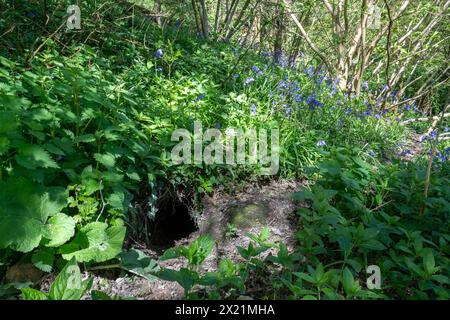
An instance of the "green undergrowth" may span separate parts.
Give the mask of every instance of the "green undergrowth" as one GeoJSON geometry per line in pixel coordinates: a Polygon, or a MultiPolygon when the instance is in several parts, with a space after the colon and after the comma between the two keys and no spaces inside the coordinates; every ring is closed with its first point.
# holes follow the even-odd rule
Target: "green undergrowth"
{"type": "MultiPolygon", "coordinates": [[[[337,90],[334,82],[315,66],[299,65],[294,68],[279,65],[256,50],[241,48],[231,43],[209,43],[174,25],[161,29],[138,8],[133,19],[129,18],[130,6],[112,1],[97,1],[101,6],[86,1],[82,5],[84,30],[80,32],[56,32],[65,18],[66,0],[49,6],[50,19],[44,23],[42,8],[34,3],[21,3],[15,8],[8,4],[0,20],[2,27],[14,22],[16,27],[6,32],[0,41],[0,276],[16,262],[29,262],[46,273],[58,270],[74,258],[88,267],[119,258],[127,233],[143,231],[132,222],[155,217],[159,197],[182,190],[197,199],[217,186],[259,179],[257,166],[194,165],[172,165],[170,153],[176,142],[170,140],[174,129],[193,130],[194,121],[201,121],[204,128],[280,129],[280,171],[273,178],[298,178],[307,175],[306,167],[316,167],[322,160],[341,161],[329,152],[337,147],[347,148],[358,146],[363,154],[385,159],[405,137],[406,129],[398,124],[399,111],[374,107],[368,91],[357,97],[345,95],[337,90]]],[[[383,206],[377,217],[382,223],[390,225],[382,213],[394,205],[395,200],[385,207],[383,196],[387,189],[368,183],[376,173],[362,166],[354,172],[345,170],[334,183],[340,183],[339,187],[325,185],[326,179],[316,184],[308,199],[314,202],[316,195],[323,203],[320,207],[300,214],[305,221],[312,219],[310,229],[300,229],[300,234],[309,232],[327,243],[339,243],[337,234],[345,228],[352,238],[364,232],[379,238],[371,231],[376,223],[366,216],[376,206],[383,206]],[[321,234],[327,225],[310,217],[329,209],[331,225],[335,233],[321,234]],[[340,195],[349,202],[344,209],[329,202],[340,195]],[[339,188],[353,188],[339,195],[339,188]]],[[[345,247],[347,251],[328,256],[323,263],[332,263],[333,259],[344,260],[343,268],[357,274],[366,263],[367,253],[345,247]],[[357,251],[358,258],[350,258],[357,251]]],[[[318,268],[320,255],[314,260],[316,243],[312,240],[301,247],[312,267],[318,268]]],[[[395,226],[399,238],[410,237],[439,246],[439,238],[423,238],[407,234],[395,226]]],[[[396,247],[382,231],[377,244],[378,248],[396,247]]],[[[286,281],[304,281],[291,272],[277,280],[281,288],[286,281]]],[[[229,262],[223,262],[223,272],[230,275],[238,269],[229,262]]],[[[430,262],[426,281],[435,281],[430,262]]],[[[430,245],[431,252],[439,264],[439,250],[430,245]]],[[[291,288],[294,297],[303,297],[303,293],[291,288]]],[[[433,289],[431,294],[443,297],[443,292],[433,289]]],[[[335,294],[343,294],[335,280],[335,294]]],[[[24,296],[45,297],[29,291],[24,296]]],[[[347,296],[357,296],[356,291],[344,291],[347,296]]],[[[400,264],[391,257],[391,265],[400,264]]],[[[319,289],[334,287],[321,284],[319,289]]],[[[404,250],[414,250],[408,243],[404,250]]],[[[51,293],[46,298],[59,297],[51,293]]],[[[423,229],[427,224],[417,223],[423,229]]],[[[411,194],[413,201],[420,200],[411,194]]]]}

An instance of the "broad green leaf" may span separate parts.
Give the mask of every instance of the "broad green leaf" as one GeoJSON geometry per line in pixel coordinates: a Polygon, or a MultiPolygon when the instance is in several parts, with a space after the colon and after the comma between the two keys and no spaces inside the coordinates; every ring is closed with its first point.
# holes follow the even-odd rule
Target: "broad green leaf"
{"type": "Polygon", "coordinates": [[[90,261],[101,262],[115,258],[121,251],[126,229],[123,225],[117,225],[108,227],[107,223],[99,222],[92,222],[81,228],[77,233],[74,239],[70,242],[62,246],[60,250],[64,259],[69,260],[74,257],[80,262],[86,262],[90,261]]]}
{"type": "Polygon", "coordinates": [[[57,247],[62,245],[68,241],[75,233],[75,221],[73,218],[62,213],[59,213],[48,220],[43,233],[44,238],[48,240],[48,243],[45,243],[46,246],[51,247],[57,247]]]}
{"type": "Polygon", "coordinates": [[[41,240],[45,227],[46,222],[48,217],[57,214],[60,210],[66,206],[66,202],[67,194],[65,190],[60,188],[46,188],[22,178],[11,178],[6,181],[0,181],[0,248],[10,247],[15,250],[23,252],[28,252],[37,247],[41,240]]]}

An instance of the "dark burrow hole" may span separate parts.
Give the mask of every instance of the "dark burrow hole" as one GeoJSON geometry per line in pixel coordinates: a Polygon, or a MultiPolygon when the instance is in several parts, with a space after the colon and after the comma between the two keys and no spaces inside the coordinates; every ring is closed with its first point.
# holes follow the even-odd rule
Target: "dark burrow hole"
{"type": "Polygon", "coordinates": [[[155,216],[150,241],[151,246],[158,251],[163,251],[168,248],[174,246],[175,241],[188,237],[192,233],[198,230],[198,227],[192,216],[188,205],[172,198],[165,200],[158,205],[158,211],[155,216]]]}

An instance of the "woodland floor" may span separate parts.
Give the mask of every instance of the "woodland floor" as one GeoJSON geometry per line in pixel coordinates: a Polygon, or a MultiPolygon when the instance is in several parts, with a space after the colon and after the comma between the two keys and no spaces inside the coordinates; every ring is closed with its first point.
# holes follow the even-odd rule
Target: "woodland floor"
{"type": "MultiPolygon", "coordinates": [[[[289,251],[293,250],[296,243],[295,234],[299,227],[299,222],[295,212],[299,208],[307,204],[293,201],[289,196],[307,185],[307,181],[274,180],[264,185],[254,183],[236,189],[232,191],[226,191],[222,188],[217,188],[209,195],[204,196],[202,200],[202,213],[198,218],[196,222],[198,230],[176,241],[175,245],[188,245],[202,234],[209,234],[217,240],[217,244],[210,255],[202,266],[201,273],[216,271],[220,260],[224,258],[228,258],[235,262],[243,262],[236,248],[238,246],[247,247],[250,240],[246,235],[248,233],[259,234],[264,227],[268,227],[270,231],[269,242],[286,244],[289,251]],[[237,227],[231,235],[227,232],[230,223],[237,227]]],[[[147,300],[166,300],[183,298],[183,288],[177,283],[159,279],[152,281],[133,275],[119,274],[115,272],[103,271],[99,273],[85,273],[85,277],[93,277],[94,281],[93,289],[103,291],[112,296],[131,297],[147,300]]],[[[156,260],[160,266],[177,270],[187,266],[186,261],[182,258],[160,261],[161,251],[159,247],[151,247],[141,246],[137,248],[156,260]]],[[[409,162],[423,151],[419,135],[413,134],[410,139],[401,149],[411,151],[406,154],[399,153],[399,157],[409,162]]],[[[265,287],[264,279],[253,278],[247,286],[247,294],[251,296],[265,287]]],[[[46,290],[51,282],[52,276],[45,278],[41,283],[41,289],[46,290]]],[[[262,258],[271,253],[270,250],[262,254],[262,258]]]]}
{"type": "MultiPolygon", "coordinates": [[[[302,205],[290,199],[290,194],[299,190],[304,183],[300,181],[273,181],[266,185],[250,184],[243,191],[226,192],[217,188],[210,196],[205,196],[202,201],[203,213],[197,222],[199,229],[187,237],[177,241],[175,245],[187,245],[200,235],[207,233],[213,236],[217,240],[217,245],[202,267],[201,272],[217,271],[219,261],[225,257],[237,262],[241,260],[235,246],[247,247],[249,240],[245,233],[259,234],[262,228],[267,226],[270,231],[270,237],[268,241],[286,244],[289,250],[293,250],[295,243],[295,235],[298,223],[295,213],[296,209],[302,205]],[[263,220],[258,217],[250,220],[251,225],[236,226],[236,230],[232,235],[226,234],[227,226],[233,219],[233,212],[243,207],[245,220],[250,219],[253,214],[257,215],[263,211],[265,215],[263,220]]],[[[159,299],[166,300],[183,298],[183,290],[178,283],[158,279],[152,282],[136,276],[122,276],[114,278],[103,274],[89,275],[94,277],[94,284],[93,289],[101,290],[111,295],[130,296],[145,300],[159,299]]],[[[186,266],[186,262],[181,258],[164,261],[157,261],[160,266],[178,270],[186,266]]],[[[265,284],[259,283],[260,279],[255,279],[248,287],[248,295],[253,291],[257,291],[265,284]]],[[[156,251],[149,248],[138,248],[147,254],[158,260],[158,255],[156,251]]],[[[263,254],[268,255],[270,251],[263,254]]]]}

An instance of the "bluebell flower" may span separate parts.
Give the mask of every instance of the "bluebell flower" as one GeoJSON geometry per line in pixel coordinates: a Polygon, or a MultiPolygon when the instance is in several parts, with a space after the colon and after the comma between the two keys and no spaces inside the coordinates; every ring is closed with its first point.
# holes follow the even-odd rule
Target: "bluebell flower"
{"type": "Polygon", "coordinates": [[[245,85],[248,85],[255,80],[255,79],[251,77],[247,77],[249,78],[246,78],[245,83],[245,85]]]}
{"type": "Polygon", "coordinates": [[[253,116],[256,116],[257,114],[257,108],[255,104],[252,104],[251,107],[251,112],[253,116]]]}
{"type": "Polygon", "coordinates": [[[437,133],[438,135],[437,130],[433,130],[430,134],[430,138],[432,139],[436,139],[437,137],[437,133]]]}
{"type": "Polygon", "coordinates": [[[377,156],[376,155],[376,154],[373,150],[369,150],[368,154],[373,157],[377,156]]]}
{"type": "Polygon", "coordinates": [[[254,72],[258,74],[262,74],[262,72],[258,66],[252,66],[252,68],[251,68],[253,72],[254,72]]]}
{"type": "Polygon", "coordinates": [[[447,157],[445,153],[441,153],[440,152],[439,157],[442,162],[446,162],[447,161],[447,157]]]}
{"type": "Polygon", "coordinates": [[[195,102],[197,102],[204,98],[205,96],[205,94],[201,93],[203,94],[200,94],[196,97],[195,102]]]}
{"type": "Polygon", "coordinates": [[[220,129],[221,128],[221,124],[220,123],[216,123],[215,126],[216,129],[220,129]]]}
{"type": "Polygon", "coordinates": [[[317,146],[320,146],[318,147],[322,146],[326,146],[326,142],[324,140],[320,140],[317,142],[317,146]]]}
{"type": "Polygon", "coordinates": [[[158,67],[156,70],[159,72],[162,72],[163,70],[163,68],[162,67],[158,67]]]}
{"type": "Polygon", "coordinates": [[[290,107],[289,108],[287,104],[283,104],[283,107],[285,110],[286,115],[290,115],[292,113],[292,109],[290,107]]]}
{"type": "Polygon", "coordinates": [[[155,53],[155,57],[157,58],[161,58],[163,57],[163,53],[162,49],[158,49],[155,53]]]}
{"type": "Polygon", "coordinates": [[[368,90],[369,88],[368,82],[366,81],[364,82],[363,82],[362,86],[363,90],[368,90]]]}
{"type": "Polygon", "coordinates": [[[282,80],[280,80],[278,84],[278,88],[281,90],[287,90],[288,88],[288,84],[282,80]]]}
{"type": "Polygon", "coordinates": [[[303,96],[300,94],[296,94],[296,96],[294,98],[295,102],[299,103],[303,101],[303,96]]]}
{"type": "Polygon", "coordinates": [[[315,71],[314,67],[310,67],[306,69],[304,69],[304,73],[308,75],[311,79],[314,76],[315,72],[315,71]]]}
{"type": "Polygon", "coordinates": [[[447,128],[446,126],[444,129],[444,132],[448,132],[449,130],[448,126],[447,128]]]}
{"type": "Polygon", "coordinates": [[[313,94],[308,97],[306,102],[311,106],[309,107],[323,107],[324,104],[318,101],[315,96],[314,94],[313,94]]]}
{"type": "Polygon", "coordinates": [[[27,12],[26,15],[27,17],[32,18],[36,17],[37,16],[37,12],[35,11],[29,11],[31,12],[27,12]]]}
{"type": "Polygon", "coordinates": [[[240,75],[236,73],[234,75],[233,73],[233,78],[236,79],[240,77],[240,75]]]}
{"type": "Polygon", "coordinates": [[[405,156],[410,155],[412,154],[411,150],[407,149],[408,150],[405,150],[399,153],[398,155],[401,156],[405,156]]]}

